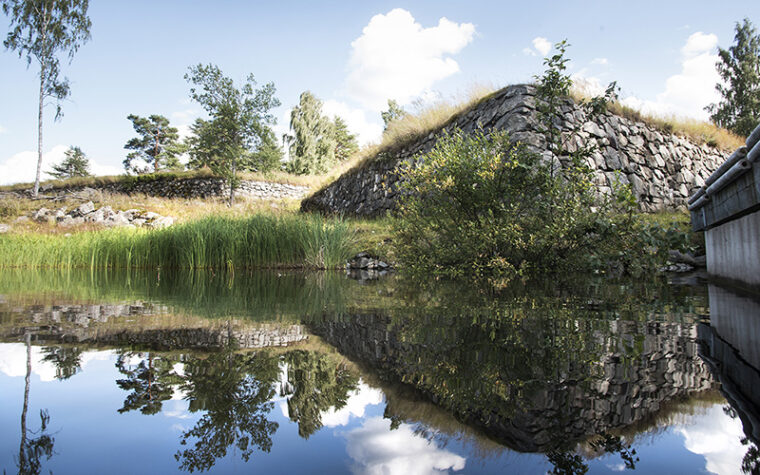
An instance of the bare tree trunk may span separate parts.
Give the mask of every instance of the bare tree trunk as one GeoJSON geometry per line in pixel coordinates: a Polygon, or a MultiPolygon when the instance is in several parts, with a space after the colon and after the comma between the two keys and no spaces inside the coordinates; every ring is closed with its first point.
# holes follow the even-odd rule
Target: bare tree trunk
{"type": "Polygon", "coordinates": [[[37,199],[40,185],[41,170],[43,155],[43,117],[44,95],[44,73],[45,75],[44,65],[41,65],[40,76],[39,102],[38,107],[38,157],[35,182],[34,184],[33,197],[37,199]]]}
{"type": "Polygon", "coordinates": [[[155,138],[154,159],[154,172],[157,173],[159,169],[159,165],[158,160],[159,154],[160,128],[157,128],[157,132],[155,138]]]}
{"type": "Polygon", "coordinates": [[[21,442],[19,452],[19,467],[23,469],[27,465],[26,460],[26,451],[25,451],[27,431],[26,422],[26,418],[28,410],[28,406],[30,387],[31,363],[31,334],[26,332],[25,337],[27,352],[27,360],[25,382],[24,400],[21,418],[21,442]]]}
{"type": "Polygon", "coordinates": [[[237,159],[233,157],[232,162],[232,175],[231,173],[232,178],[230,181],[230,188],[229,207],[232,207],[234,203],[234,193],[236,178],[236,163],[237,159]]]}

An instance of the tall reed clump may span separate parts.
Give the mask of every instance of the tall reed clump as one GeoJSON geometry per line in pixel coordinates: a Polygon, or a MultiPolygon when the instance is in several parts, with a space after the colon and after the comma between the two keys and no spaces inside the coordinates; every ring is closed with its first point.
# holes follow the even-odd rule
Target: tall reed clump
{"type": "Polygon", "coordinates": [[[354,251],[355,239],[353,231],[345,222],[313,215],[255,215],[244,218],[208,217],[160,230],[115,229],[103,231],[79,233],[67,236],[34,234],[6,235],[0,239],[0,267],[109,268],[191,268],[228,269],[291,267],[331,268],[340,266],[354,251]]]}

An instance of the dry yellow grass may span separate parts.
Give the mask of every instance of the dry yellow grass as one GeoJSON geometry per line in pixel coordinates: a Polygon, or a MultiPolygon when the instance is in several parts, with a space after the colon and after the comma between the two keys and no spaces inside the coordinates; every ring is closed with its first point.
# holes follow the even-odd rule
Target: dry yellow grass
{"type": "Polygon", "coordinates": [[[382,140],[379,145],[380,149],[395,147],[414,141],[431,132],[440,129],[454,117],[473,108],[492,95],[496,90],[492,85],[476,84],[468,88],[465,92],[457,94],[447,99],[441,99],[427,104],[419,102],[414,105],[412,111],[401,119],[391,122],[383,134],[382,140]]]}
{"type": "MultiPolygon", "coordinates": [[[[663,133],[672,134],[684,137],[698,144],[705,144],[728,151],[732,151],[744,145],[745,139],[734,134],[713,124],[693,119],[681,117],[675,115],[661,116],[645,113],[616,101],[608,104],[608,110],[612,113],[635,122],[641,122],[663,133]]],[[[590,99],[591,95],[587,87],[582,84],[574,84],[570,95],[575,101],[586,100],[590,99]]]]}
{"type": "Polygon", "coordinates": [[[340,176],[353,170],[363,168],[366,164],[391,151],[400,149],[432,132],[440,129],[453,119],[463,113],[467,112],[493,95],[496,91],[495,86],[484,84],[477,84],[468,88],[465,92],[427,104],[417,103],[413,105],[413,110],[401,119],[391,122],[383,134],[380,143],[368,144],[348,160],[335,167],[327,174],[314,178],[314,193],[322,190],[340,176]]]}
{"type": "Polygon", "coordinates": [[[103,192],[95,192],[87,199],[70,197],[60,201],[43,200],[9,197],[0,198],[0,222],[12,224],[13,232],[38,232],[55,234],[102,229],[102,226],[90,223],[69,227],[59,227],[54,223],[42,223],[31,220],[17,222],[16,219],[21,216],[28,216],[42,207],[53,209],[64,208],[71,210],[88,200],[92,200],[96,207],[110,206],[115,210],[137,209],[154,212],[164,216],[172,216],[179,222],[200,218],[211,215],[216,216],[238,217],[261,213],[276,214],[297,212],[301,200],[294,199],[272,200],[254,200],[238,199],[234,206],[229,207],[225,198],[188,199],[178,198],[164,198],[139,194],[128,195],[103,192]]]}

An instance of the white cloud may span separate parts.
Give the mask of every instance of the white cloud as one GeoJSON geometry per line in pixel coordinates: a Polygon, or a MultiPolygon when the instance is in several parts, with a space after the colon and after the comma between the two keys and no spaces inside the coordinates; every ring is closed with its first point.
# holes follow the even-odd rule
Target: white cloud
{"type": "Polygon", "coordinates": [[[552,46],[551,42],[547,38],[541,37],[537,37],[532,40],[532,44],[536,51],[542,55],[542,56],[546,56],[549,52],[551,50],[552,46]]]}
{"type": "Polygon", "coordinates": [[[343,102],[332,100],[326,100],[323,105],[323,113],[332,118],[339,115],[346,123],[350,132],[356,134],[360,145],[364,145],[376,141],[382,136],[383,128],[379,121],[372,122],[367,119],[367,115],[364,110],[351,107],[343,102]]]}
{"type": "Polygon", "coordinates": [[[644,112],[662,116],[673,115],[705,120],[709,117],[704,109],[709,103],[717,102],[720,98],[714,86],[721,80],[714,65],[718,59],[715,49],[718,43],[717,35],[697,32],[689,36],[681,51],[681,72],[668,78],[665,83],[665,90],[656,96],[656,100],[647,100],[632,96],[624,98],[621,102],[625,105],[638,109],[644,112]]]}
{"type": "Polygon", "coordinates": [[[739,442],[744,436],[740,418],[732,419],[723,412],[721,404],[716,404],[708,410],[706,414],[696,417],[691,424],[687,424],[677,430],[684,436],[685,441],[684,445],[686,449],[696,454],[703,455],[706,463],[705,467],[708,472],[719,474],[730,473],[741,473],[741,464],[747,448],[739,442]]]}
{"type": "Polygon", "coordinates": [[[696,32],[689,37],[686,44],[682,47],[681,52],[684,57],[691,58],[706,53],[714,52],[714,51],[718,44],[718,39],[716,34],[707,34],[700,32],[696,32]]]}
{"type": "Polygon", "coordinates": [[[594,58],[591,62],[592,65],[607,65],[608,63],[608,59],[606,58],[594,58]]]}
{"type": "Polygon", "coordinates": [[[8,129],[6,128],[1,125],[0,126],[0,134],[8,133],[8,129]]]}
{"type": "Polygon", "coordinates": [[[598,78],[593,76],[588,76],[586,70],[582,70],[577,73],[570,75],[573,82],[572,88],[586,96],[590,97],[603,95],[606,89],[606,88],[598,78]]]}
{"type": "MultiPolygon", "coordinates": [[[[0,185],[4,185],[23,182],[33,182],[35,177],[37,164],[37,153],[33,151],[23,151],[12,156],[0,163],[0,185]]],[[[43,153],[42,168],[42,180],[51,178],[45,172],[51,169],[53,164],[59,163],[64,159],[64,155],[69,146],[60,144],[54,146],[47,152],[43,153]]],[[[123,171],[120,167],[102,164],[90,158],[90,170],[93,175],[110,175],[119,174],[123,171]]]]}
{"type": "Polygon", "coordinates": [[[371,110],[378,111],[385,109],[388,99],[394,99],[405,105],[436,82],[459,72],[459,64],[448,55],[456,54],[472,41],[476,27],[470,23],[456,23],[444,18],[439,19],[438,26],[423,28],[408,11],[397,8],[384,15],[375,15],[364,28],[360,37],[353,41],[346,87],[347,94],[371,110]]]}
{"type": "MultiPolygon", "coordinates": [[[[22,343],[10,343],[8,344],[0,344],[0,372],[10,377],[23,377],[26,373],[27,351],[26,345],[22,343]]],[[[51,362],[43,361],[44,355],[40,346],[31,346],[31,365],[32,373],[38,376],[41,381],[55,381],[56,371],[55,365],[51,362]]]]}
{"type": "Polygon", "coordinates": [[[390,421],[379,417],[375,417],[366,420],[361,427],[351,430],[346,434],[347,442],[346,448],[349,455],[355,462],[352,472],[370,475],[392,473],[435,474],[445,473],[450,470],[457,471],[464,470],[466,459],[456,454],[437,447],[434,443],[416,435],[409,424],[402,423],[396,430],[390,430],[390,421]]]}
{"type": "Polygon", "coordinates": [[[523,48],[522,53],[527,56],[537,56],[537,55],[536,51],[531,48],[525,47],[527,48],[523,48]]]}
{"type": "Polygon", "coordinates": [[[170,117],[172,126],[177,128],[180,139],[184,139],[191,135],[190,127],[195,120],[195,119],[199,117],[199,110],[191,108],[173,112],[170,117]]]}
{"type": "Polygon", "coordinates": [[[370,387],[361,381],[356,390],[350,392],[345,405],[339,410],[331,408],[321,414],[321,418],[322,422],[325,427],[333,427],[344,426],[348,424],[351,416],[362,418],[363,417],[367,406],[379,404],[383,402],[383,393],[378,389],[370,387]]]}

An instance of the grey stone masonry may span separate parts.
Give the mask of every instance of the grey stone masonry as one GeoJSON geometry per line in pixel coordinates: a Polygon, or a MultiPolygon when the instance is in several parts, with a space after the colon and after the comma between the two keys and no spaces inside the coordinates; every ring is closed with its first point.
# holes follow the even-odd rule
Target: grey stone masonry
{"type": "MultiPolygon", "coordinates": [[[[594,181],[601,193],[609,192],[616,182],[630,184],[642,210],[654,211],[684,206],[690,193],[704,185],[705,181],[723,160],[724,151],[707,145],[698,145],[680,136],[660,132],[642,122],[634,121],[608,112],[598,116],[593,122],[572,100],[567,99],[560,106],[565,120],[561,126],[566,132],[580,125],[581,131],[577,141],[568,146],[569,150],[589,142],[597,147],[588,164],[594,172],[594,181]]],[[[470,133],[478,128],[507,131],[513,140],[524,143],[530,150],[541,154],[547,159],[552,158],[552,153],[546,150],[546,138],[538,131],[535,88],[529,85],[514,85],[501,90],[469,111],[456,116],[442,129],[398,150],[383,152],[365,165],[349,171],[331,184],[303,201],[302,209],[333,213],[342,213],[360,215],[378,215],[394,208],[398,194],[398,181],[397,166],[403,163],[413,163],[414,157],[431,150],[443,132],[459,129],[470,133]]],[[[564,157],[558,161],[564,166],[568,164],[564,157]]]]}
{"type": "MultiPolygon", "coordinates": [[[[229,195],[229,188],[223,179],[214,177],[196,177],[180,178],[170,177],[164,178],[159,175],[156,179],[140,181],[131,181],[125,180],[112,183],[70,187],[41,188],[43,193],[75,193],[98,191],[126,194],[143,194],[168,198],[196,198],[225,197],[229,195]]],[[[236,196],[257,199],[270,199],[303,198],[309,191],[309,187],[282,183],[253,180],[242,180],[236,190],[236,196]]]]}

